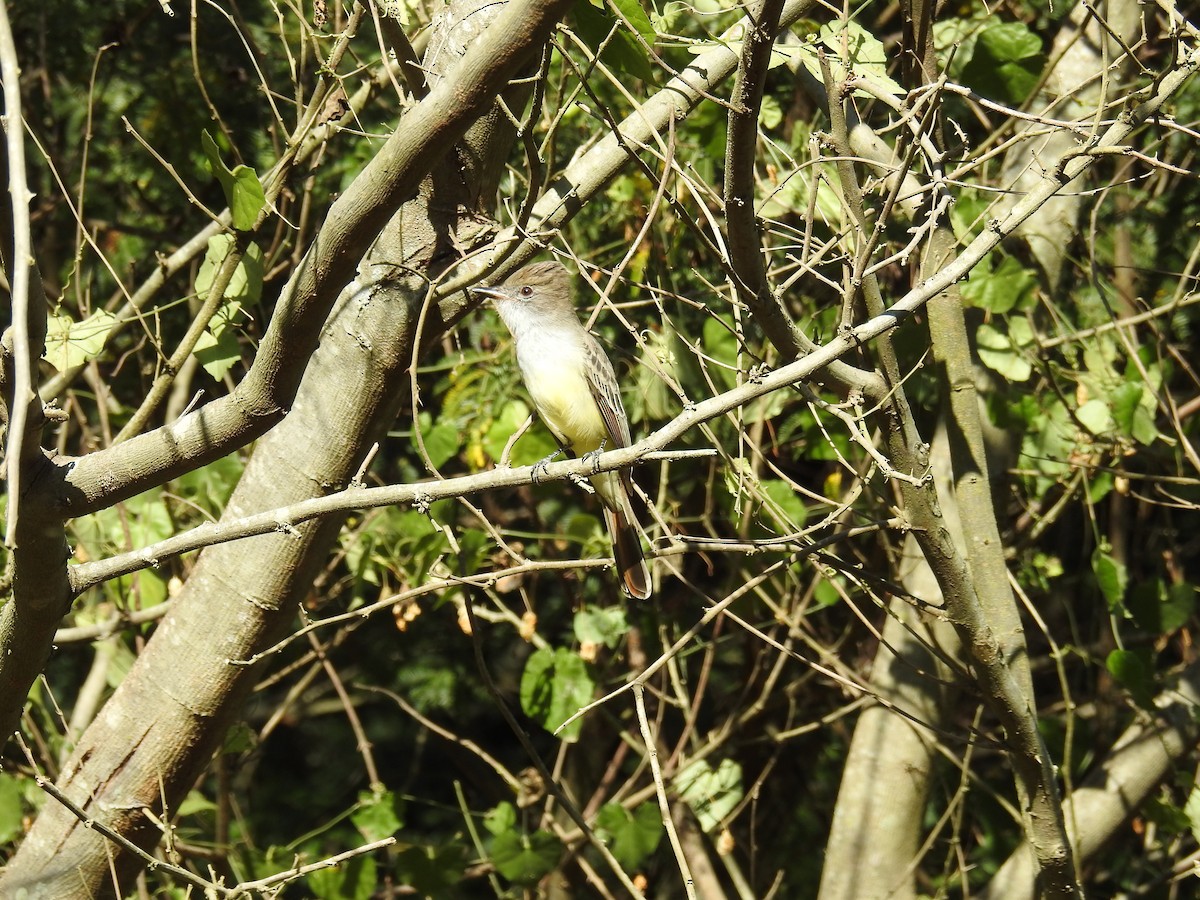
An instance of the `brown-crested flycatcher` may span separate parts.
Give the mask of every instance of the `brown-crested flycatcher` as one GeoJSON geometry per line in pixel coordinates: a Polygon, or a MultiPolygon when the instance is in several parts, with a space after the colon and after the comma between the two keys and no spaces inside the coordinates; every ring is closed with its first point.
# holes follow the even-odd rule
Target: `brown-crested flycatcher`
{"type": "MultiPolygon", "coordinates": [[[[596,339],[581,325],[573,306],[569,273],[554,261],[528,264],[498,286],[473,289],[474,293],[491,299],[515,340],[519,369],[538,414],[562,448],[577,457],[604,449],[627,447],[632,441],[619,387],[611,362],[596,339]]],[[[616,565],[627,594],[641,600],[650,596],[650,578],[630,500],[632,482],[628,469],[591,475],[590,481],[603,505],[605,518],[612,540],[616,565]]]]}

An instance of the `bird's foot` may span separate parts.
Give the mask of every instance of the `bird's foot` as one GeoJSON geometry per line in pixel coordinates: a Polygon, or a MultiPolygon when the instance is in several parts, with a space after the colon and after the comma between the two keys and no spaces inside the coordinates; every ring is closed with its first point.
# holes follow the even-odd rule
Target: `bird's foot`
{"type": "Polygon", "coordinates": [[[591,463],[592,467],[592,473],[596,475],[599,471],[599,460],[605,449],[606,441],[602,441],[599,447],[595,450],[583,455],[582,459],[591,463]]]}
{"type": "Polygon", "coordinates": [[[549,463],[564,452],[560,448],[535,464],[532,468],[532,483],[537,484],[544,476],[549,463]]]}

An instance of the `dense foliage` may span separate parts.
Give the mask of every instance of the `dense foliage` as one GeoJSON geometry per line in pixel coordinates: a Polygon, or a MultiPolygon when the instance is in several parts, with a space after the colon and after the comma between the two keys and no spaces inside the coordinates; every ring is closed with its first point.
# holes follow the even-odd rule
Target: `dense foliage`
{"type": "MultiPolygon", "coordinates": [[[[879,704],[915,719],[929,758],[916,776],[925,795],[905,896],[968,896],[984,888],[1029,835],[1013,781],[1012,738],[975,656],[912,625],[904,633],[937,646],[910,670],[885,632],[915,609],[929,621],[955,619],[938,592],[915,587],[908,491],[936,491],[953,532],[963,478],[981,479],[990,497],[1025,635],[1039,729],[1068,802],[1130,727],[1147,726],[1193,675],[1198,518],[1196,289],[1200,187],[1195,176],[1200,94],[1190,81],[1116,153],[1087,143],[1153,92],[1197,43],[1170,4],[1148,5],[1121,47],[1072,3],[947,5],[928,34],[940,72],[922,75],[914,4],[870,4],[846,18],[814,5],[779,34],[764,81],[753,160],[753,207],[767,296],[814,346],[840,338],[928,280],[936,232],[956,254],[990,232],[1032,188],[1017,176],[1033,160],[1095,156],[1054,213],[1065,232],[1033,218],[949,288],[971,338],[970,385],[960,383],[936,313],[919,306],[896,330],[841,357],[868,374],[894,366],[928,465],[908,472],[892,458],[896,411],[827,374],[755,397],[684,432],[665,449],[699,451],[637,465],[642,522],[658,555],[654,599],[630,606],[619,593],[598,502],[565,480],[352,512],[283,639],[261,649],[254,687],[205,772],[164,815],[163,867],[141,874],[143,896],[197,895],[179,869],[231,887],[395,836],[396,842],[292,881],[285,896],[620,896],[617,868],[651,896],[684,896],[683,859],[704,896],[817,897],[834,819],[859,712],[879,704]],[[951,392],[978,393],[989,460],[973,474],[941,452],[959,436],[951,392]],[[1055,82],[1067,48],[1109,40],[1098,69],[1055,82]],[[903,691],[936,697],[937,718],[928,722],[903,691]],[[882,162],[857,142],[868,126],[889,152],[882,162]],[[877,682],[898,657],[904,683],[903,690],[877,682]],[[654,782],[673,808],[669,841],[654,782]],[[580,811],[593,833],[585,840],[563,801],[580,811]],[[1036,143],[1062,131],[1075,149],[1036,143]]],[[[34,249],[50,309],[42,397],[58,406],[43,445],[69,457],[97,452],[231,392],[255,362],[267,326],[332,206],[417,101],[395,62],[399,29],[421,50],[437,10],[398,5],[282,4],[150,4],[11,4],[29,141],[34,249]],[[315,95],[318,139],[293,139],[315,95]],[[194,240],[228,206],[231,218],[194,240]]],[[[729,243],[731,78],[642,147],[561,227],[533,235],[577,273],[577,301],[618,368],[635,441],[709,398],[754,384],[795,356],[762,321],[729,243]]],[[[525,125],[480,212],[503,226],[526,223],[530,204],[679,72],[722,44],[743,53],[745,9],[724,3],[576,2],[537,67],[531,108],[507,110],[525,125]]],[[[9,860],[49,798],[33,778],[57,779],[78,741],[141,655],[197,561],[189,552],[102,582],[75,600],[0,771],[0,851],[9,860]]],[[[399,413],[362,474],[373,486],[441,479],[536,463],[556,448],[538,422],[512,443],[531,412],[506,333],[492,310],[479,308],[444,333],[422,334],[399,413]]],[[[1170,894],[1196,854],[1200,807],[1190,755],[1173,749],[1120,827],[1076,846],[1079,880],[1097,894],[1170,894]]],[[[143,549],[221,517],[254,449],[253,445],[68,523],[74,564],[143,549]]],[[[886,807],[894,776],[857,770],[886,807]]]]}

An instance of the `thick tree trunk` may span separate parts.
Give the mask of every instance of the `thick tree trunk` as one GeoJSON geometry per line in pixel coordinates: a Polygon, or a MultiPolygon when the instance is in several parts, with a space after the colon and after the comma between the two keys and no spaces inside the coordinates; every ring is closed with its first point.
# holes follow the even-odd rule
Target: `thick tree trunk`
{"type": "MultiPolygon", "coordinates": [[[[161,835],[146,812],[169,817],[211,758],[253,684],[257,669],[234,664],[275,643],[293,623],[297,603],[303,600],[341,526],[340,518],[207,549],[203,554],[167,616],[129,674],[81,740],[59,779],[60,788],[95,818],[144,847],[154,847],[161,835]]],[[[413,317],[410,304],[397,290],[350,288],[338,305],[289,416],[260,442],[227,509],[226,518],[280,506],[339,488],[352,477],[370,445],[385,431],[399,404],[403,372],[409,359],[413,317]]],[[[134,873],[141,865],[55,803],[47,804],[9,867],[0,892],[12,897],[20,886],[38,886],[31,896],[57,897],[101,894],[109,882],[108,855],[114,855],[122,879],[134,873]]]]}
{"type": "MultiPolygon", "coordinates": [[[[962,647],[950,623],[919,612],[905,598],[892,601],[871,672],[870,687],[884,703],[867,708],[858,719],[842,775],[818,895],[821,900],[909,900],[918,896],[916,883],[928,796],[938,755],[939,729],[951,718],[959,694],[957,678],[946,661],[959,659],[962,647]]],[[[939,584],[911,534],[906,538],[899,576],[907,592],[936,608],[944,603],[939,584]]],[[[944,427],[936,434],[930,456],[940,497],[951,497],[948,439],[944,427]]],[[[961,527],[952,501],[943,507],[947,525],[961,547],[961,527]]]]}

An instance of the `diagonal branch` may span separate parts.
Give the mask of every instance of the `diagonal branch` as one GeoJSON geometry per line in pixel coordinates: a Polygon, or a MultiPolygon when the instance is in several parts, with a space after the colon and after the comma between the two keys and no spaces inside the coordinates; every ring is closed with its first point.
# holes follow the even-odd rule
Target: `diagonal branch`
{"type": "Polygon", "coordinates": [[[783,4],[780,0],[764,0],[748,14],[748,29],[735,83],[727,130],[724,201],[729,259],[739,296],[747,303],[754,317],[785,361],[790,361],[804,344],[795,324],[769,290],[763,256],[759,223],[755,214],[754,167],[758,143],[758,118],[771,55],[783,4]]]}
{"type": "MultiPolygon", "coordinates": [[[[696,425],[719,416],[760,397],[814,377],[845,354],[895,328],[932,299],[962,278],[1046,199],[1095,160],[1095,155],[1084,154],[1060,161],[1051,172],[1058,172],[1059,182],[1049,177],[1005,218],[975,238],[957,258],[918,285],[887,310],[793,362],[752,381],[688,407],[668,423],[630,447],[611,450],[594,457],[552,463],[539,470],[542,479],[562,480],[620,468],[639,462],[650,453],[664,449],[696,425]]],[[[227,522],[210,523],[141,550],[112,559],[75,566],[72,583],[78,591],[103,581],[154,565],[165,558],[212,544],[282,530],[336,511],[399,504],[425,503],[481,491],[528,484],[532,474],[531,467],[498,470],[423,484],[397,485],[378,488],[357,488],[227,522]]],[[[1157,108],[1187,79],[1181,72],[1178,78],[1167,77],[1158,94],[1132,113],[1125,129],[1109,136],[1119,143],[1157,108]]],[[[1200,67],[1200,51],[1193,50],[1188,57],[1193,69],[1200,67]]]]}
{"type": "Polygon", "coordinates": [[[332,206],[320,234],[281,295],[252,368],[233,392],[176,421],[117,445],[60,465],[39,489],[43,498],[56,504],[65,516],[76,516],[103,508],[228,454],[263,433],[286,414],[337,294],[351,279],[363,252],[402,202],[415,195],[420,182],[445,153],[490,106],[492,99],[528,60],[568,5],[567,0],[528,0],[510,5],[480,39],[480,43],[419,103],[406,112],[384,146],[332,206]]]}
{"type": "Polygon", "coordinates": [[[41,555],[42,567],[23,566],[18,557],[13,591],[28,590],[35,595],[30,601],[10,603],[0,609],[0,736],[16,729],[26,695],[50,652],[53,633],[70,600],[61,519],[96,511],[215,460],[261,435],[287,414],[334,302],[352,277],[363,252],[402,202],[415,194],[422,177],[443,158],[447,144],[460,138],[543,41],[567,5],[566,0],[526,0],[508,7],[449,77],[404,115],[394,134],[333,206],[317,239],[281,296],[250,372],[235,391],[174,422],[101,451],[76,459],[43,463],[38,480],[25,494],[27,507],[55,526],[45,533],[52,544],[41,555]]]}

